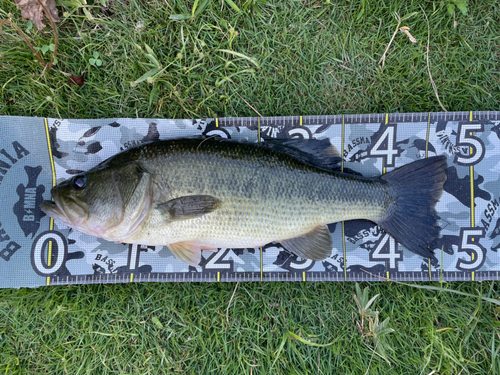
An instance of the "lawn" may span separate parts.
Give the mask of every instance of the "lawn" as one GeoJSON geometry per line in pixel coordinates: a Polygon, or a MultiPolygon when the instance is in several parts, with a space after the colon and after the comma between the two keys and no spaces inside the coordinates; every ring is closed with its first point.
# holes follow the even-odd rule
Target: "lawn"
{"type": "MultiPolygon", "coordinates": [[[[500,110],[500,4],[495,0],[469,2],[465,15],[455,6],[455,16],[448,12],[461,0],[409,1],[311,1],[199,0],[103,1],[60,0],[56,64],[50,70],[44,69],[19,34],[9,25],[3,25],[0,37],[0,115],[14,115],[71,118],[135,117],[168,118],[305,115],[442,111],[437,95],[446,111],[500,110]],[[384,65],[379,63],[398,25],[407,26],[416,43],[399,31],[387,51],[384,65]],[[68,76],[85,74],[82,87],[68,82],[68,76]]],[[[357,307],[355,283],[172,283],[109,285],[55,286],[36,289],[0,290],[0,373],[67,374],[155,374],[159,373],[228,374],[489,374],[500,374],[500,307],[486,298],[500,299],[498,281],[488,282],[418,284],[421,288],[394,283],[362,283],[361,289],[369,287],[367,299],[379,295],[368,309],[357,307]]],[[[40,32],[24,19],[11,0],[0,0],[0,19],[9,18],[25,32],[46,63],[56,42],[50,23],[40,32]]]]}

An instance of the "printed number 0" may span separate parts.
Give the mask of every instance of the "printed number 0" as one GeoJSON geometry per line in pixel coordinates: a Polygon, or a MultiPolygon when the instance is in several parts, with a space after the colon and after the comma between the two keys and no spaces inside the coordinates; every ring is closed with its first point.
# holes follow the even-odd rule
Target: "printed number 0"
{"type": "Polygon", "coordinates": [[[35,240],[32,245],[31,258],[32,266],[35,272],[42,276],[49,276],[57,272],[63,264],[67,251],[67,244],[66,240],[59,232],[51,231],[47,231],[41,233],[35,240]],[[55,255],[55,260],[51,257],[50,266],[48,263],[48,256],[49,246],[51,246],[51,255],[55,255]]]}
{"type": "Polygon", "coordinates": [[[395,149],[394,145],[396,137],[396,125],[387,125],[384,131],[380,137],[372,147],[369,151],[369,157],[383,157],[386,167],[393,167],[395,164],[395,157],[399,156],[401,152],[397,147],[395,149]]]}
{"type": "Polygon", "coordinates": [[[471,261],[466,261],[461,258],[457,260],[456,268],[462,271],[472,271],[480,268],[483,264],[486,258],[486,250],[479,242],[479,238],[484,238],[486,232],[484,228],[479,227],[475,228],[461,228],[460,233],[461,242],[458,249],[458,252],[466,252],[471,257],[471,261]]]}
{"type": "Polygon", "coordinates": [[[473,151],[468,155],[456,155],[454,160],[457,164],[466,166],[473,165],[478,163],[484,158],[485,152],[485,148],[483,143],[480,138],[472,135],[473,132],[483,132],[484,128],[483,124],[460,124],[459,126],[457,139],[456,140],[456,145],[459,147],[470,147],[473,151]]]}

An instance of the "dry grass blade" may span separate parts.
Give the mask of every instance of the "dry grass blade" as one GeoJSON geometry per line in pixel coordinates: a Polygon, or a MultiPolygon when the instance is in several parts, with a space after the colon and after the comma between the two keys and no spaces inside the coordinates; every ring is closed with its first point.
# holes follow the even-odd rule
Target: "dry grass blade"
{"type": "Polygon", "coordinates": [[[420,8],[421,8],[426,20],[428,29],[427,48],[426,54],[427,68],[428,73],[434,92],[439,104],[443,110],[443,111],[447,112],[447,110],[444,106],[440,100],[436,85],[432,77],[432,75],[430,69],[429,55],[430,43],[430,26],[428,18],[422,6],[419,4],[420,8]]]}

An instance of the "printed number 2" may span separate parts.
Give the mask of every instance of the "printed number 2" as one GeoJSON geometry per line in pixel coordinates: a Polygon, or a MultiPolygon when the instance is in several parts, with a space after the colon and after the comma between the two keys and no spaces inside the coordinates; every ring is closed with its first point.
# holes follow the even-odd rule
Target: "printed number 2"
{"type": "Polygon", "coordinates": [[[483,264],[486,258],[486,249],[479,243],[479,239],[485,237],[485,228],[479,227],[475,228],[461,228],[460,233],[461,241],[457,252],[466,252],[471,258],[470,262],[459,258],[455,267],[462,271],[472,271],[480,268],[483,264]]]}
{"type": "Polygon", "coordinates": [[[392,237],[385,233],[381,239],[374,249],[370,254],[370,261],[374,261],[383,260],[388,261],[388,269],[397,269],[397,262],[402,260],[402,252],[398,250],[396,242],[392,237]]]}
{"type": "Polygon", "coordinates": [[[369,151],[369,157],[383,157],[385,166],[389,167],[393,167],[395,164],[395,157],[399,156],[401,152],[397,147],[395,149],[394,145],[396,137],[396,125],[386,125],[384,131],[369,151]]]}
{"type": "Polygon", "coordinates": [[[473,165],[478,163],[484,158],[485,152],[485,148],[483,143],[481,139],[477,137],[472,135],[474,131],[475,132],[483,132],[484,128],[483,124],[460,124],[456,141],[456,146],[463,147],[472,149],[468,155],[456,155],[454,160],[457,164],[466,166],[473,165]]]}

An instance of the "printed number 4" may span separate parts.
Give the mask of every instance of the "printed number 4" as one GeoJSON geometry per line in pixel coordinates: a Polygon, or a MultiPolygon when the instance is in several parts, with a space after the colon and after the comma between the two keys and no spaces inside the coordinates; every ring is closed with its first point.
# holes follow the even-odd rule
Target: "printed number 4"
{"type": "Polygon", "coordinates": [[[402,252],[397,249],[397,243],[392,237],[385,233],[381,239],[374,249],[370,254],[370,261],[377,261],[382,260],[387,261],[389,269],[397,269],[397,262],[402,260],[402,252]]]}
{"type": "Polygon", "coordinates": [[[385,166],[389,167],[393,167],[395,164],[395,157],[399,156],[401,152],[397,147],[394,147],[395,143],[396,135],[396,125],[387,125],[384,131],[369,151],[369,157],[383,157],[385,166]]]}
{"type": "Polygon", "coordinates": [[[457,262],[456,268],[462,271],[472,271],[478,269],[483,265],[486,258],[486,250],[479,242],[479,238],[484,238],[486,233],[485,228],[479,227],[475,228],[461,228],[460,233],[461,241],[457,252],[465,252],[470,256],[471,260],[467,261],[460,258],[457,262]]]}

